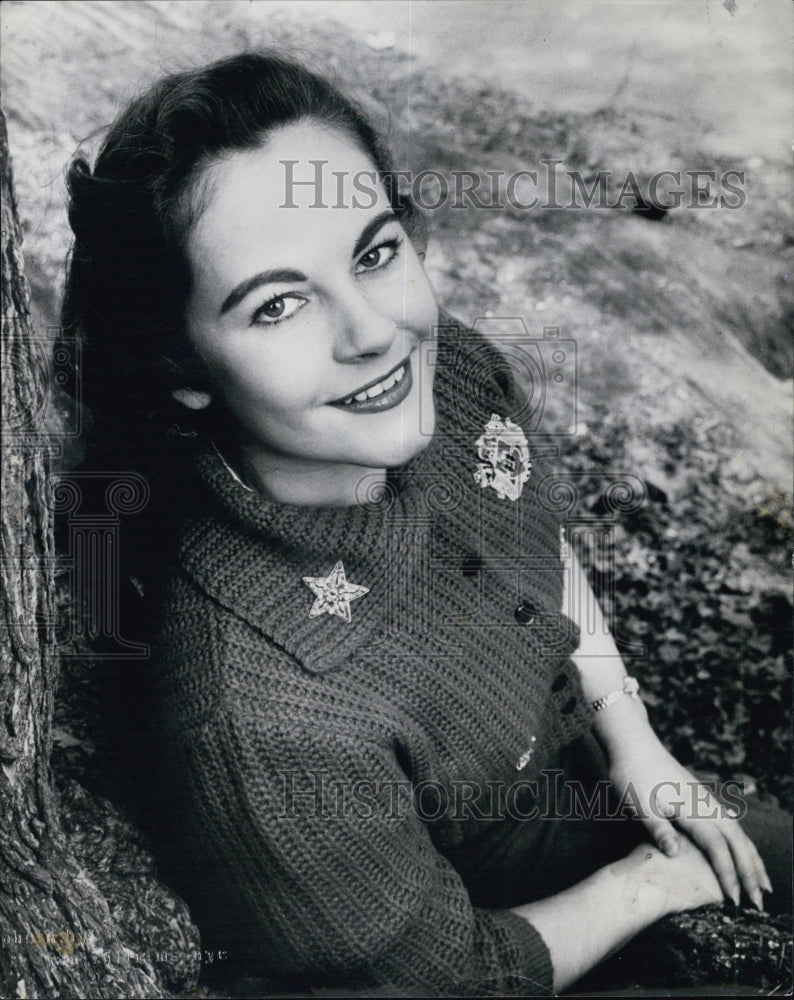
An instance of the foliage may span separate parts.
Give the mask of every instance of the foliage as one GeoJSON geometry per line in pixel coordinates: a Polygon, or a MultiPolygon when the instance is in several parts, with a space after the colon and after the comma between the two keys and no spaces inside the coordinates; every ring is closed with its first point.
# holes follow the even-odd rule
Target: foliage
{"type": "MultiPolygon", "coordinates": [[[[735,493],[714,458],[714,446],[707,433],[682,421],[646,429],[668,487],[665,491],[646,479],[647,498],[638,511],[618,517],[610,549],[582,553],[592,584],[622,639],[645,645],[645,655],[628,664],[640,679],[653,721],[669,748],[685,763],[700,770],[757,783],[759,789],[787,800],[791,793],[792,604],[785,588],[786,560],[794,533],[784,514],[768,505],[754,505],[735,493]]],[[[603,470],[631,465],[630,450],[638,434],[626,418],[603,411],[562,457],[566,469],[575,475],[584,510],[597,517],[605,512],[603,470]]]]}

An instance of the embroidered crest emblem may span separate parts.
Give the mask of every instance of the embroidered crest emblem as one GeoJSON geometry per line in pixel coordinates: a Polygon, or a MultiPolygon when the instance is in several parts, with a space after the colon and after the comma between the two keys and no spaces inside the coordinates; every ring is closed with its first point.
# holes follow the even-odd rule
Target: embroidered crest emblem
{"type": "Polygon", "coordinates": [[[476,444],[479,462],[473,478],[484,488],[490,486],[496,491],[501,500],[507,498],[514,501],[519,498],[530,475],[531,465],[527,441],[520,427],[508,418],[503,420],[497,413],[492,415],[476,444]]]}
{"type": "Polygon", "coordinates": [[[316,597],[309,614],[310,619],[326,613],[337,616],[350,624],[351,620],[350,602],[369,593],[369,588],[351,583],[347,581],[342,561],[338,561],[328,576],[317,578],[304,577],[303,582],[312,590],[316,597]]]}

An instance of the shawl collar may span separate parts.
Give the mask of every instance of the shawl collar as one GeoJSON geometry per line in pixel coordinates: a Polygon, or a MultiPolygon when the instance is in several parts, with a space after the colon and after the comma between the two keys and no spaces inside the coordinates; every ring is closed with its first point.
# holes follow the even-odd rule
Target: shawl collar
{"type": "Polygon", "coordinates": [[[414,533],[424,531],[420,491],[415,477],[433,461],[433,442],[416,460],[390,476],[377,498],[361,506],[312,508],[273,503],[237,484],[212,448],[203,448],[196,461],[197,487],[192,503],[193,507],[179,541],[180,559],[185,570],[215,601],[262,632],[313,673],[324,673],[339,666],[355,652],[380,645],[385,639],[388,616],[389,575],[396,544],[407,552],[413,546],[414,533]],[[303,577],[326,577],[340,560],[348,582],[368,587],[370,592],[351,602],[350,623],[330,614],[308,617],[316,597],[303,577]]]}

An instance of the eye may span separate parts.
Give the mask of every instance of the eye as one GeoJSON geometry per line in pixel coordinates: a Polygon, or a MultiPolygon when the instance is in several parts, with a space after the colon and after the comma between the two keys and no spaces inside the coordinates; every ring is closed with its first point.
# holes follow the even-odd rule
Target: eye
{"type": "Polygon", "coordinates": [[[400,242],[397,238],[393,238],[373,247],[364,253],[357,261],[357,269],[361,272],[380,270],[388,266],[399,256],[400,242]]]}
{"type": "Polygon", "coordinates": [[[273,325],[291,317],[305,305],[307,300],[300,296],[289,294],[275,296],[257,309],[252,318],[252,324],[273,325]]]}

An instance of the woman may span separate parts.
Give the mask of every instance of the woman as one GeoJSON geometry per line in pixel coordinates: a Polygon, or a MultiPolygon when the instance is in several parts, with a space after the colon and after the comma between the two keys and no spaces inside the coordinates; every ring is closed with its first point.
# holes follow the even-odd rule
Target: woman
{"type": "Polygon", "coordinates": [[[154,498],[144,532],[127,549],[131,575],[145,599],[157,665],[159,765],[168,805],[164,837],[205,937],[285,984],[461,993],[559,991],[662,915],[744,895],[760,908],[770,884],[758,852],[740,824],[660,746],[610,637],[574,625],[595,602],[574,560],[562,564],[559,520],[543,499],[544,470],[530,462],[518,395],[504,361],[488,344],[439,311],[424,268],[422,222],[394,185],[385,151],[362,114],[331,86],[300,67],[270,56],[246,55],[165,79],[113,125],[92,173],[81,160],[69,172],[74,247],[67,286],[64,322],[84,338],[84,391],[96,417],[91,460],[105,468],[133,467],[149,476],[154,498]],[[582,800],[607,780],[638,818],[580,814],[582,800]]]}

